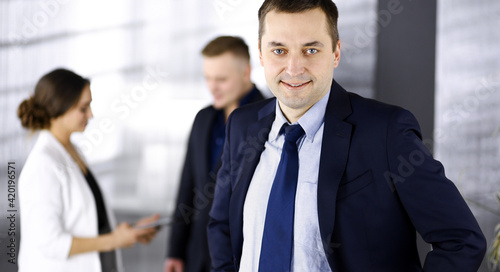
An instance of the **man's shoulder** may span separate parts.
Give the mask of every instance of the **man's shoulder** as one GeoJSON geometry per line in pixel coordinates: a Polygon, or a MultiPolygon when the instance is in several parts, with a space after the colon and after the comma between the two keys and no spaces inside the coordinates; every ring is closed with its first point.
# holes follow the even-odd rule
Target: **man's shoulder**
{"type": "Polygon", "coordinates": [[[408,111],[403,108],[399,106],[390,104],[373,99],[369,98],[363,97],[355,93],[347,92],[351,103],[352,111],[352,116],[366,116],[375,117],[388,118],[396,112],[401,112],[408,111]]]}
{"type": "Polygon", "coordinates": [[[396,105],[389,104],[373,99],[363,97],[353,93],[349,93],[351,106],[352,106],[352,114],[347,118],[348,122],[357,126],[367,126],[373,129],[377,128],[382,129],[398,124],[403,124],[407,127],[411,127],[420,133],[420,126],[415,116],[408,110],[396,105]]]}
{"type": "Polygon", "coordinates": [[[218,110],[213,107],[215,106],[211,105],[209,105],[204,108],[200,110],[199,111],[197,114],[198,115],[215,114],[218,110]]]}
{"type": "Polygon", "coordinates": [[[212,104],[202,109],[198,111],[198,112],[195,117],[194,122],[195,124],[199,122],[205,122],[208,120],[213,119],[213,116],[217,114],[220,110],[215,109],[212,104]]]}
{"type": "Polygon", "coordinates": [[[231,115],[232,120],[238,120],[239,122],[244,121],[258,120],[263,113],[265,115],[273,113],[275,108],[275,99],[273,96],[272,98],[264,99],[260,101],[249,104],[235,109],[231,115]]]}

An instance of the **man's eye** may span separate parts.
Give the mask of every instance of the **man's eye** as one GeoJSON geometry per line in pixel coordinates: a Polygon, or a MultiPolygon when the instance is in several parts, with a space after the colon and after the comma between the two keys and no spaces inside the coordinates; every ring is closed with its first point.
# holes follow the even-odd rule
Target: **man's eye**
{"type": "Polygon", "coordinates": [[[319,51],[317,49],[311,48],[306,50],[307,54],[315,54],[319,51]]]}
{"type": "Polygon", "coordinates": [[[280,55],[284,53],[284,50],[282,49],[277,49],[273,50],[274,53],[278,55],[280,55]]]}

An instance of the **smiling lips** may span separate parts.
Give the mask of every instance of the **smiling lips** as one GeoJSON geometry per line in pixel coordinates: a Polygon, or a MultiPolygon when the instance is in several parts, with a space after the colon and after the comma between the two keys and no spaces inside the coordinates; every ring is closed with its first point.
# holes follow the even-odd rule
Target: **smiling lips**
{"type": "Polygon", "coordinates": [[[309,81],[301,83],[289,83],[282,81],[280,82],[288,89],[293,90],[297,90],[301,89],[306,86],[310,84],[308,83],[311,83],[311,81],[309,81]]]}

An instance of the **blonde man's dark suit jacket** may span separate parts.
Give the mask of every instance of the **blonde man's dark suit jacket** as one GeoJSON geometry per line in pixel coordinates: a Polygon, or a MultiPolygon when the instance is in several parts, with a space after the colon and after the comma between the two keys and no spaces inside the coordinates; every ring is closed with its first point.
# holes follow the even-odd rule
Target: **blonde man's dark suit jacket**
{"type": "MultiPolygon", "coordinates": [[[[201,110],[196,116],[189,139],[185,161],[181,176],[180,186],[174,216],[177,223],[173,225],[167,250],[168,257],[182,259],[185,263],[185,272],[192,272],[209,271],[210,267],[210,259],[206,234],[206,227],[208,223],[208,215],[212,202],[216,173],[210,173],[210,165],[209,161],[210,153],[210,139],[212,127],[213,127],[220,110],[216,110],[212,105],[201,110]]],[[[242,103],[251,103],[259,101],[265,98],[255,86],[243,100],[242,103]]]]}

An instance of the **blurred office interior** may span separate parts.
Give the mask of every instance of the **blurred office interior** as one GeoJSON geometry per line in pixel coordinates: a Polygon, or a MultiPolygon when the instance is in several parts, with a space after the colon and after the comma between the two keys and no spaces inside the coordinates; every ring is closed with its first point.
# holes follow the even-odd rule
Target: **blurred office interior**
{"type": "MultiPolygon", "coordinates": [[[[210,103],[211,97],[204,83],[201,67],[201,50],[208,41],[219,35],[234,35],[242,37],[250,47],[253,68],[252,80],[271,97],[258,59],[257,36],[257,11],[263,0],[142,0],[0,0],[0,164],[0,177],[6,176],[7,161],[13,161],[20,170],[36,136],[21,128],[16,112],[18,104],[33,92],[35,83],[44,74],[58,67],[65,67],[91,79],[93,117],[83,135],[75,135],[73,140],[84,151],[87,160],[120,221],[132,221],[155,212],[167,217],[172,214],[188,135],[194,117],[198,110],[210,103]]],[[[496,224],[500,223],[500,204],[495,195],[500,189],[500,30],[500,2],[493,0],[467,1],[463,0],[417,1],[407,0],[338,0],[340,37],[342,42],[341,66],[335,70],[334,78],[349,91],[411,109],[420,122],[425,143],[445,167],[447,176],[455,182],[477,218],[486,237],[491,242],[496,224]]],[[[137,245],[123,252],[126,271],[162,271],[169,228],[165,228],[150,246],[137,245]]],[[[6,220],[0,220],[0,240],[6,239],[6,220]]],[[[1,262],[0,271],[16,271],[15,266],[1,262]]],[[[0,188],[3,218],[6,187],[0,188]]],[[[480,271],[488,271],[484,261],[480,271]]]]}

